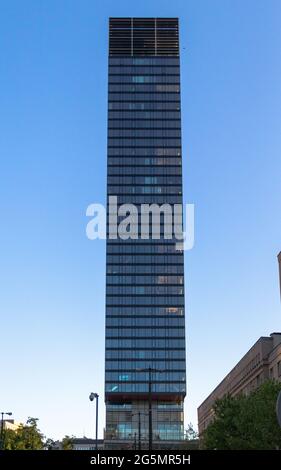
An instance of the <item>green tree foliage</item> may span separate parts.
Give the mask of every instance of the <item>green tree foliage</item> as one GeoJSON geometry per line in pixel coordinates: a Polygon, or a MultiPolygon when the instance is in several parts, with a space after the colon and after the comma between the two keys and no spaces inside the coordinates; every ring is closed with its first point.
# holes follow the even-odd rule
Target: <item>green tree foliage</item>
{"type": "Polygon", "coordinates": [[[73,448],[73,438],[75,437],[71,437],[67,435],[62,439],[62,449],[65,450],[72,450],[73,448]]]}
{"type": "Polygon", "coordinates": [[[202,446],[206,449],[246,450],[259,449],[281,449],[281,430],[278,424],[276,414],[276,402],[278,394],[281,389],[281,383],[269,379],[249,395],[241,395],[234,397],[228,395],[221,399],[216,401],[214,408],[214,420],[208,427],[203,434],[202,439],[202,446]]]}
{"type": "Polygon", "coordinates": [[[47,438],[44,443],[44,449],[47,450],[53,450],[56,446],[56,444],[54,440],[50,438],[47,438]]]}
{"type": "Polygon", "coordinates": [[[185,438],[183,444],[183,449],[197,450],[199,446],[199,442],[197,430],[196,432],[192,424],[193,423],[189,423],[185,431],[185,438]]]}
{"type": "Polygon", "coordinates": [[[7,429],[4,433],[4,450],[42,450],[44,447],[44,436],[38,428],[37,423],[38,419],[29,417],[25,425],[20,425],[20,427],[15,431],[7,429]]]}
{"type": "Polygon", "coordinates": [[[187,441],[198,439],[198,435],[197,431],[195,431],[192,423],[189,423],[185,431],[185,440],[189,440],[187,441]]]}
{"type": "MultiPolygon", "coordinates": [[[[4,450],[51,450],[57,447],[56,443],[51,439],[44,436],[39,429],[37,423],[39,419],[29,417],[26,423],[19,426],[18,430],[5,429],[4,432],[3,446],[4,450]]],[[[66,435],[62,441],[62,450],[69,450],[73,449],[73,442],[74,436],[70,436],[66,435]]]]}

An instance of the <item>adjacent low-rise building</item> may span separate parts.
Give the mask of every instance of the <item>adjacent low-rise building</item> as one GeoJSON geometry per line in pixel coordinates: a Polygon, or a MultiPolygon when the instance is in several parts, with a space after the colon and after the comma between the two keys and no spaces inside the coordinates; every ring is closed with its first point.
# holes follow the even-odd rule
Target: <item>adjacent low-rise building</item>
{"type": "Polygon", "coordinates": [[[0,429],[2,429],[2,426],[4,430],[8,430],[17,431],[22,424],[23,423],[16,422],[12,419],[4,419],[2,425],[2,420],[0,420],[0,429]]]}
{"type": "Polygon", "coordinates": [[[267,379],[275,379],[281,381],[281,333],[273,333],[268,337],[261,337],[227,375],[222,381],[211,393],[198,408],[198,420],[199,436],[204,431],[213,419],[214,415],[213,407],[216,400],[228,394],[235,396],[241,393],[247,394],[254,390],[267,379]]]}
{"type": "MultiPolygon", "coordinates": [[[[84,437],[85,438],[74,438],[72,441],[73,446],[73,450],[95,450],[96,448],[96,441],[97,440],[84,437]]],[[[97,443],[98,445],[98,450],[103,450],[104,448],[104,442],[103,440],[99,439],[97,443]]]]}
{"type": "MultiPolygon", "coordinates": [[[[85,437],[79,438],[73,437],[75,438],[71,438],[72,448],[72,450],[95,450],[96,448],[96,440],[94,439],[89,438],[85,437]]],[[[62,441],[56,441],[52,446],[52,450],[63,450],[63,448],[62,441]]],[[[104,448],[104,440],[102,439],[98,439],[98,450],[103,450],[104,448]]]]}

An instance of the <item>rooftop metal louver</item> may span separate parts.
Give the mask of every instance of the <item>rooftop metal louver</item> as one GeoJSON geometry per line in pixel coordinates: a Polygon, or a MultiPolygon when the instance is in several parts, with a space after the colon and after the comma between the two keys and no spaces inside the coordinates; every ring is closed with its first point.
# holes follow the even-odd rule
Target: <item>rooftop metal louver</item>
{"type": "Polygon", "coordinates": [[[179,56],[179,43],[178,18],[110,18],[109,23],[109,56],[179,56]]]}

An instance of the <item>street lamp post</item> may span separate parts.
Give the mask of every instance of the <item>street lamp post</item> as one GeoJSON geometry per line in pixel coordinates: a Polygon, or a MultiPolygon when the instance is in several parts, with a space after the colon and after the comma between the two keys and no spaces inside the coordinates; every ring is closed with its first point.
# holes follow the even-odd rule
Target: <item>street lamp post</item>
{"type": "Polygon", "coordinates": [[[152,371],[151,366],[148,370],[149,374],[149,450],[152,450],[152,442],[153,438],[152,425],[152,371]]]}
{"type": "Polygon", "coordinates": [[[96,399],[96,450],[98,450],[98,401],[99,395],[96,393],[94,393],[92,392],[89,397],[90,401],[94,401],[92,400],[96,399]]]}
{"type": "Polygon", "coordinates": [[[138,449],[141,450],[141,414],[142,413],[138,412],[138,449]]]}
{"type": "MultiPolygon", "coordinates": [[[[145,413],[138,411],[140,412],[133,413],[132,416],[138,416],[138,450],[141,450],[141,415],[144,414],[142,415],[147,415],[147,413],[145,413]]],[[[135,435],[136,437],[136,434],[135,435]]]]}
{"type": "Polygon", "coordinates": [[[12,412],[1,412],[1,436],[0,449],[3,449],[4,447],[4,415],[12,416],[12,412]]]}
{"type": "Polygon", "coordinates": [[[144,368],[136,369],[137,372],[148,372],[149,376],[148,378],[149,380],[148,384],[149,386],[148,394],[149,414],[149,450],[152,450],[153,437],[152,426],[152,373],[162,373],[166,371],[165,369],[158,369],[150,367],[148,368],[144,368]]]}

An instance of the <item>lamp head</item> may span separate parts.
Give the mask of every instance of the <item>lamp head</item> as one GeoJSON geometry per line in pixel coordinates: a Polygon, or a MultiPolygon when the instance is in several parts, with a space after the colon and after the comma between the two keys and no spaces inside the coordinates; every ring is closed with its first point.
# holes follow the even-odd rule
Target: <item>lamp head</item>
{"type": "Polygon", "coordinates": [[[100,396],[96,393],[91,392],[91,394],[89,396],[90,401],[94,401],[94,399],[99,397],[100,396]]]}

